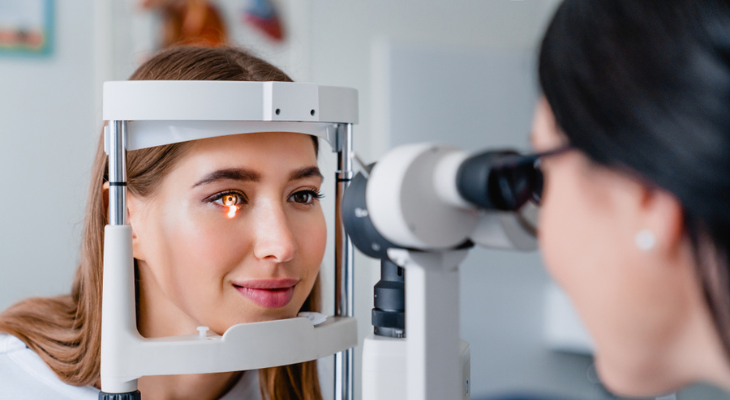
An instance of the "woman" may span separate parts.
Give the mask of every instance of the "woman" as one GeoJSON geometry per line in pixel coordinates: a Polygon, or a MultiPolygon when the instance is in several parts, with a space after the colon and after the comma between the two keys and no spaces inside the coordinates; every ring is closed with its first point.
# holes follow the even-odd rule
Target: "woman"
{"type": "Polygon", "coordinates": [[[730,283],[728,279],[728,250],[730,239],[730,3],[716,0],[566,0],[560,5],[544,37],[539,62],[539,74],[544,96],[537,108],[532,138],[534,148],[541,152],[569,145],[569,149],[541,160],[546,177],[540,220],[540,242],[548,269],[572,299],[595,343],[597,368],[608,389],[625,396],[650,396],[671,392],[691,382],[706,381],[730,390],[730,283]]]}
{"type": "MultiPolygon", "coordinates": [[[[256,133],[207,139],[128,152],[128,222],[133,232],[133,249],[137,279],[138,330],[146,338],[196,333],[196,326],[207,326],[220,335],[234,324],[294,317],[301,311],[319,311],[320,293],[318,273],[326,242],[325,220],[318,201],[322,177],[317,167],[317,139],[299,133],[256,133]]],[[[96,399],[99,385],[103,230],[107,222],[107,159],[101,139],[93,166],[80,263],[70,295],[21,301],[0,315],[0,337],[0,395],[16,399],[54,398],[96,399]]],[[[321,399],[315,361],[258,371],[175,376],[154,376],[139,378],[139,388],[146,399],[321,399]]],[[[292,81],[288,76],[271,65],[238,49],[178,47],[160,53],[138,68],[131,80],[197,80],[292,81]]]]}

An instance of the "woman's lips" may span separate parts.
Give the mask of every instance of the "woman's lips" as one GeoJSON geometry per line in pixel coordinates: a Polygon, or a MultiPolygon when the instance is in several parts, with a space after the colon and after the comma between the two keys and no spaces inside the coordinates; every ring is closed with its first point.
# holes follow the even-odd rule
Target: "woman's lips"
{"type": "Polygon", "coordinates": [[[294,292],[294,287],[299,281],[295,279],[279,279],[271,280],[265,279],[263,280],[257,280],[235,281],[233,283],[234,287],[245,297],[264,307],[271,308],[278,308],[286,306],[292,300],[294,292]]]}

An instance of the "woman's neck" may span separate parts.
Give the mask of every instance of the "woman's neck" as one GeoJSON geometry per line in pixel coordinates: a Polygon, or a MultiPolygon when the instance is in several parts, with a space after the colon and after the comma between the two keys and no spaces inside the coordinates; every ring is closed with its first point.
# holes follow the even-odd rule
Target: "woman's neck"
{"type": "Polygon", "coordinates": [[[703,323],[698,323],[699,328],[693,340],[692,346],[688,345],[687,350],[684,355],[684,364],[688,370],[688,374],[694,374],[692,381],[699,381],[709,383],[718,386],[726,391],[730,391],[730,363],[727,350],[721,340],[709,313],[705,313],[701,318],[703,323]]]}
{"type": "Polygon", "coordinates": [[[226,373],[183,375],[146,376],[138,379],[138,387],[144,398],[159,400],[213,400],[218,399],[227,393],[238,381],[244,372],[230,372],[226,373]]]}
{"type": "Polygon", "coordinates": [[[693,271],[693,276],[689,277],[684,281],[689,282],[690,292],[690,307],[693,311],[689,313],[683,329],[675,339],[673,351],[668,352],[666,363],[671,368],[669,372],[676,378],[676,386],[680,387],[697,382],[707,382],[730,392],[730,361],[727,350],[716,327],[711,313],[704,297],[698,277],[694,273],[697,267],[692,264],[688,270],[693,271]]]}

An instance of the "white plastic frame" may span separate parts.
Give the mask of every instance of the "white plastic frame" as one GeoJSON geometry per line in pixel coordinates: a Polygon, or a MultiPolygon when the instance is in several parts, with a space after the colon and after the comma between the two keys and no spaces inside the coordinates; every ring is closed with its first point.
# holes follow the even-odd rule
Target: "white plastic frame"
{"type": "Polygon", "coordinates": [[[314,135],[326,140],[335,148],[336,144],[335,124],[356,124],[358,120],[358,98],[356,89],[316,85],[309,83],[268,82],[210,81],[113,81],[104,83],[103,104],[103,120],[128,121],[127,151],[167,144],[232,134],[262,132],[296,132],[314,135]]]}
{"type": "MultiPolygon", "coordinates": [[[[255,369],[308,361],[337,353],[342,370],[336,374],[335,388],[341,388],[338,399],[352,392],[352,347],[357,346],[357,326],[351,312],[352,299],[351,282],[344,282],[338,292],[344,297],[335,299],[336,310],[345,310],[316,326],[304,318],[234,325],[221,336],[214,334],[200,335],[192,331],[191,335],[149,339],[141,337],[136,326],[133,258],[131,243],[131,228],[124,223],[124,212],[115,214],[117,208],[125,209],[125,151],[233,134],[260,132],[296,132],[314,135],[326,140],[341,155],[337,173],[339,199],[352,174],[348,160],[351,149],[352,124],[358,121],[357,91],[353,89],[284,82],[192,81],[124,81],[104,83],[103,118],[108,124],[105,134],[105,148],[110,157],[110,215],[119,215],[105,228],[101,363],[102,391],[106,393],[128,393],[136,391],[138,378],[149,375],[185,374],[255,369]]],[[[337,230],[336,268],[345,268],[338,273],[342,280],[352,279],[353,256],[350,241],[337,230]]]]}

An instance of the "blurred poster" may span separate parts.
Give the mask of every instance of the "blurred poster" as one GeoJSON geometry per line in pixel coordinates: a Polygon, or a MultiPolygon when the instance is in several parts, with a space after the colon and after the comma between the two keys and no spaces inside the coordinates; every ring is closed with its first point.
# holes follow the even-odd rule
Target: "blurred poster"
{"type": "Polygon", "coordinates": [[[14,53],[27,54],[50,54],[52,49],[53,7],[54,0],[0,0],[0,54],[14,53]]]}
{"type": "Polygon", "coordinates": [[[250,0],[248,8],[244,11],[244,21],[249,23],[271,40],[275,42],[283,42],[285,35],[284,28],[273,0],[250,0]]]}
{"type": "Polygon", "coordinates": [[[207,0],[141,0],[140,4],[144,8],[161,13],[163,23],[162,30],[162,48],[181,44],[213,47],[223,45],[228,42],[228,35],[222,14],[214,4],[207,0]]]}

